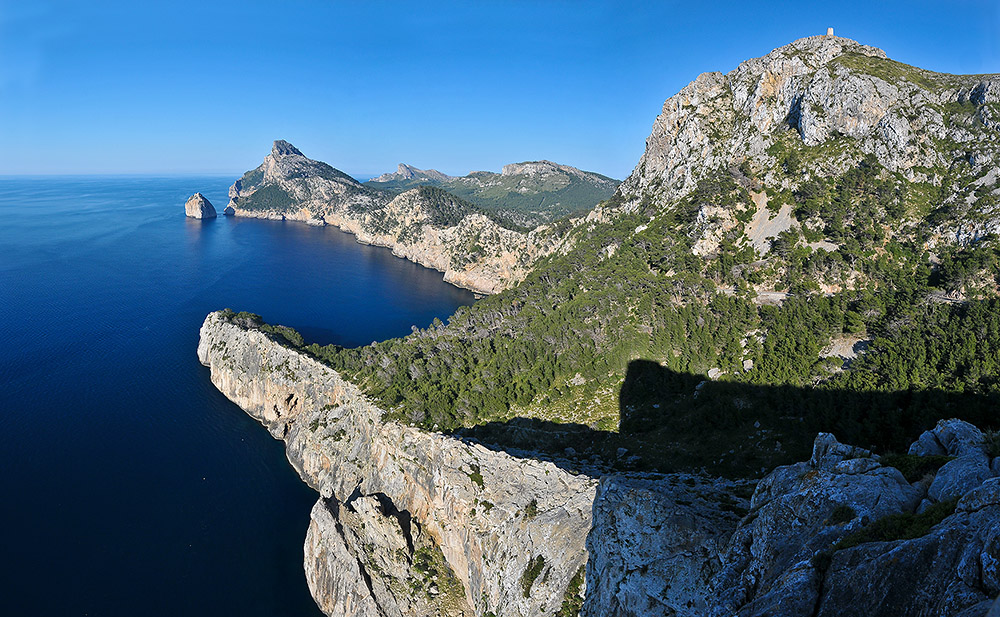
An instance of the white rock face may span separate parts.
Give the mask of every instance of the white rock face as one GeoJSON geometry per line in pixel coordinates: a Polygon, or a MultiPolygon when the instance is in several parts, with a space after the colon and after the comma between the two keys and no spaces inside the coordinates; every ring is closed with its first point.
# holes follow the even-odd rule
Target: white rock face
{"type": "Polygon", "coordinates": [[[185,202],[185,213],[187,217],[199,219],[216,218],[217,214],[212,204],[200,193],[195,193],[185,202]]]}
{"type": "MultiPolygon", "coordinates": [[[[767,168],[775,161],[767,151],[785,131],[795,131],[807,147],[822,144],[845,137],[855,141],[861,153],[873,154],[884,167],[911,176],[913,167],[949,164],[933,146],[933,139],[969,143],[977,138],[967,127],[951,126],[943,119],[941,107],[954,102],[984,102],[996,98],[1000,87],[998,76],[950,76],[937,74],[892,62],[882,51],[842,37],[816,36],[797,40],[762,57],[748,60],[729,73],[706,72],[665,102],[661,113],[654,123],[641,160],[619,190],[628,203],[635,204],[645,195],[656,195],[665,204],[690,191],[707,172],[734,165],[747,158],[767,168]]],[[[850,166],[857,157],[845,156],[830,165],[850,166]]]]}
{"type": "MultiPolygon", "coordinates": [[[[310,584],[319,605],[333,615],[345,615],[345,601],[352,607],[375,605],[385,608],[384,593],[357,587],[357,573],[374,558],[354,559],[356,566],[338,566],[368,542],[350,541],[332,522],[344,518],[331,511],[325,501],[354,505],[360,497],[379,497],[420,524],[421,532],[438,547],[463,588],[466,603],[479,615],[530,616],[557,612],[572,578],[586,562],[585,538],[590,528],[597,481],[565,471],[550,463],[518,458],[445,436],[381,420],[382,412],[334,371],[269,339],[262,332],[244,330],[212,313],[202,327],[198,358],[211,369],[212,383],[286,443],[289,460],[306,482],[320,493],[305,551],[310,584]],[[541,557],[545,565],[526,593],[521,580],[530,562],[541,557]]],[[[384,589],[391,589],[393,577],[367,569],[370,579],[381,578],[384,589]]],[[[394,532],[384,532],[383,549],[400,542],[394,532]]],[[[364,520],[373,520],[370,507],[364,520]]]]}

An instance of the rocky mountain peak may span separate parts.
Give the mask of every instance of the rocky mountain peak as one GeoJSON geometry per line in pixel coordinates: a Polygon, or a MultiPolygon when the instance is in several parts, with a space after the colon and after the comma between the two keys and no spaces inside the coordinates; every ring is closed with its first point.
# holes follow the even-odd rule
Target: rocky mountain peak
{"type": "Polygon", "coordinates": [[[284,140],[274,140],[271,152],[272,156],[276,157],[290,155],[304,156],[301,151],[290,143],[284,140]]]}
{"type": "Polygon", "coordinates": [[[581,176],[585,173],[574,167],[567,165],[562,165],[548,161],[543,160],[541,161],[525,161],[522,163],[512,163],[508,165],[504,165],[500,173],[501,176],[532,176],[542,174],[549,174],[566,173],[581,176]]]}
{"type": "MultiPolygon", "coordinates": [[[[689,192],[707,171],[737,165],[746,159],[759,169],[774,169],[774,144],[786,144],[790,129],[798,134],[798,145],[811,148],[836,141],[845,152],[826,161],[824,175],[839,173],[871,154],[885,168],[914,179],[914,168],[948,167],[954,154],[942,151],[941,144],[989,144],[979,136],[983,132],[995,134],[998,125],[987,105],[1000,94],[1000,75],[961,76],[936,73],[890,60],[882,50],[844,37],[829,35],[801,38],[757,58],[748,59],[730,73],[706,72],[666,101],[647,141],[646,150],[635,170],[620,189],[627,202],[636,203],[642,194],[656,193],[667,202],[689,192]],[[962,110],[950,105],[967,101],[983,109],[968,110],[976,116],[970,121],[949,119],[962,110]]],[[[994,159],[988,152],[975,157],[976,166],[994,159]]]]}
{"type": "Polygon", "coordinates": [[[396,172],[383,174],[373,179],[372,182],[388,182],[412,180],[428,180],[444,182],[455,178],[434,169],[420,169],[404,163],[399,163],[396,172]]]}

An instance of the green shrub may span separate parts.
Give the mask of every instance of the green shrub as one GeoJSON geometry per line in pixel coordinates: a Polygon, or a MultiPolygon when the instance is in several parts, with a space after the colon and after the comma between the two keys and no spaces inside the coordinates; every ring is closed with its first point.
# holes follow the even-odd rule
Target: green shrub
{"type": "Polygon", "coordinates": [[[583,599],[581,592],[584,580],[585,570],[582,565],[577,571],[571,580],[564,594],[563,602],[559,610],[556,614],[556,617],[577,617],[582,607],[583,599]]]}
{"type": "Polygon", "coordinates": [[[540,575],[545,565],[545,559],[541,554],[529,561],[529,562],[520,580],[524,598],[530,597],[530,590],[538,576],[540,575]]]}
{"type": "Polygon", "coordinates": [[[919,514],[908,513],[891,515],[880,519],[861,529],[850,534],[842,539],[834,546],[834,550],[842,550],[854,547],[864,543],[871,542],[890,541],[912,539],[924,536],[936,525],[953,513],[957,503],[956,499],[931,505],[923,512],[919,514]]]}
{"type": "Polygon", "coordinates": [[[901,471],[906,480],[911,483],[921,479],[928,474],[936,473],[939,468],[956,457],[936,455],[932,456],[922,456],[903,454],[890,454],[880,457],[880,463],[886,466],[893,467],[901,471]]]}
{"type": "Polygon", "coordinates": [[[838,524],[836,525],[847,523],[855,519],[857,515],[853,507],[842,504],[835,507],[828,520],[830,524],[838,524]]]}

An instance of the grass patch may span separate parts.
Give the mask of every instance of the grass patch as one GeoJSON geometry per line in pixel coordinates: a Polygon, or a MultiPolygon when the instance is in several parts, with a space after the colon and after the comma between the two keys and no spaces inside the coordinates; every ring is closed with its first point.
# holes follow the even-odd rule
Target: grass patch
{"type": "Polygon", "coordinates": [[[874,522],[866,527],[850,534],[842,539],[834,546],[834,550],[842,550],[854,547],[864,543],[913,539],[926,535],[937,524],[952,514],[955,510],[957,499],[934,504],[919,514],[906,513],[887,516],[874,522]]]}
{"type": "Polygon", "coordinates": [[[893,467],[899,470],[907,481],[912,483],[921,479],[926,475],[935,473],[946,463],[954,459],[955,457],[939,455],[929,456],[921,456],[905,454],[891,454],[880,457],[879,461],[882,465],[893,467]]]}
{"type": "Polygon", "coordinates": [[[480,489],[484,489],[484,479],[481,474],[481,470],[480,466],[476,465],[470,465],[472,471],[467,474],[471,481],[478,485],[480,489]]]}

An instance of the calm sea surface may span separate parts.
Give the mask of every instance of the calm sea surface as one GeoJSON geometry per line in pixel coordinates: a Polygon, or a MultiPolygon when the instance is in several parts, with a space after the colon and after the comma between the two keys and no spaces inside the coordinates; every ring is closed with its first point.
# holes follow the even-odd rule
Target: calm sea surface
{"type": "Polygon", "coordinates": [[[66,177],[62,178],[0,178],[0,550],[0,613],[7,615],[166,615],[318,616],[302,572],[302,546],[314,495],[285,461],[282,444],[216,391],[196,356],[199,327],[208,311],[227,307],[259,313],[270,322],[294,326],[310,340],[353,346],[404,334],[473,301],[473,295],[444,283],[440,274],[394,257],[385,249],[361,246],[345,233],[301,224],[222,218],[202,222],[183,217],[183,202],[194,191],[203,191],[221,213],[230,177],[66,177]]]}

